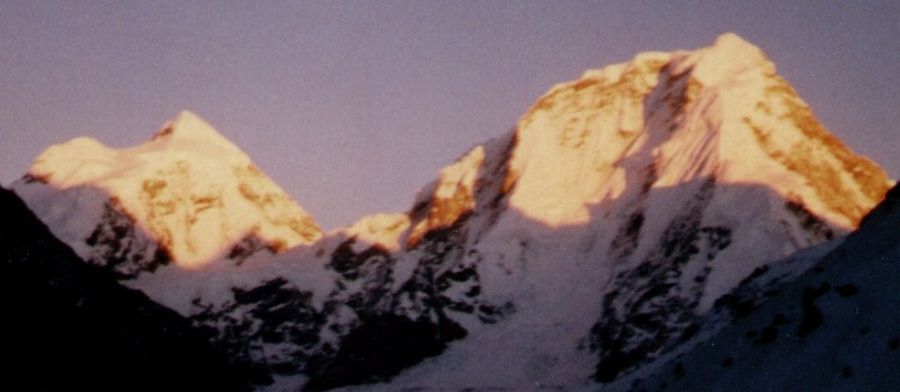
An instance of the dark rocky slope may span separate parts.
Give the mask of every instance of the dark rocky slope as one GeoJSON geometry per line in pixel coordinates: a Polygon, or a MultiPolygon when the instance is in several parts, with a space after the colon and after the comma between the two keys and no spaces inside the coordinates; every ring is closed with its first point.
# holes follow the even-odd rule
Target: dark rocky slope
{"type": "Polygon", "coordinates": [[[142,293],[121,286],[110,273],[84,263],[65,245],[52,236],[49,231],[11,191],[0,188],[0,305],[3,311],[2,355],[4,376],[0,390],[96,390],[160,391],[193,390],[244,391],[250,389],[242,372],[229,366],[224,358],[206,343],[206,338],[191,328],[189,322],[174,312],[151,301],[142,293]]]}

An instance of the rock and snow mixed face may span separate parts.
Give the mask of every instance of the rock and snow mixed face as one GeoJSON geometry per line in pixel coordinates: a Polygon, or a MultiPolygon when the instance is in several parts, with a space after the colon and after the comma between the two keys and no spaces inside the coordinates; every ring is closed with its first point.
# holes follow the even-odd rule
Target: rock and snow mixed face
{"type": "Polygon", "coordinates": [[[764,296],[746,297],[740,295],[760,291],[751,289],[757,282],[782,274],[786,265],[774,265],[748,278],[731,302],[739,305],[740,317],[718,333],[652,372],[648,372],[620,387],[631,391],[678,390],[731,391],[774,391],[797,390],[836,391],[894,391],[900,381],[900,335],[898,306],[900,299],[897,283],[900,278],[900,189],[895,187],[880,206],[867,216],[860,229],[852,234],[838,247],[814,259],[811,268],[797,278],[769,288],[764,296]]]}
{"type": "Polygon", "coordinates": [[[311,217],[275,184],[256,168],[246,155],[193,113],[183,112],[145,144],[121,150],[109,148],[90,138],[80,138],[49,148],[37,158],[26,177],[14,184],[13,188],[57,235],[91,263],[105,265],[126,276],[134,276],[142,271],[150,271],[170,261],[184,268],[198,268],[217,259],[228,258],[240,261],[262,249],[277,253],[301,244],[310,244],[321,237],[321,232],[311,217]]]}

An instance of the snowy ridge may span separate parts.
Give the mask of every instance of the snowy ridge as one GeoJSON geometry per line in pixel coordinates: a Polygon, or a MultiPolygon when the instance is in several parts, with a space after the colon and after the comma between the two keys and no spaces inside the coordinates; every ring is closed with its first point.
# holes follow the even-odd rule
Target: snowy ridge
{"type": "Polygon", "coordinates": [[[255,167],[246,155],[194,114],[184,111],[146,143],[136,147],[119,150],[109,148],[92,139],[80,138],[50,148],[38,157],[26,177],[13,185],[14,189],[53,230],[55,235],[71,245],[84,258],[96,264],[108,264],[121,273],[132,276],[143,270],[151,270],[170,261],[187,268],[198,268],[224,256],[240,261],[262,249],[278,252],[317,240],[322,235],[315,222],[280,189],[255,167]]]}

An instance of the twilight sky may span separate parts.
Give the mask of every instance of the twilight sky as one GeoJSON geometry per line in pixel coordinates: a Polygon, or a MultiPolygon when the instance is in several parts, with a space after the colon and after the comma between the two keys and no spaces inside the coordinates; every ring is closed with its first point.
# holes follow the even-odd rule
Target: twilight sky
{"type": "Polygon", "coordinates": [[[407,210],[417,189],[433,179],[438,170],[474,145],[509,130],[533,102],[554,84],[576,78],[585,70],[628,60],[640,51],[692,49],[710,45],[721,32],[733,31],[762,48],[830,130],[854,149],[881,164],[894,179],[900,174],[900,2],[894,0],[856,2],[719,0],[715,1],[442,1],[298,2],[198,1],[72,2],[44,1],[0,1],[0,182],[5,185],[24,174],[33,159],[48,146],[85,134],[115,148],[141,144],[183,108],[195,111],[241,148],[326,228],[348,224],[367,213],[407,210]]]}

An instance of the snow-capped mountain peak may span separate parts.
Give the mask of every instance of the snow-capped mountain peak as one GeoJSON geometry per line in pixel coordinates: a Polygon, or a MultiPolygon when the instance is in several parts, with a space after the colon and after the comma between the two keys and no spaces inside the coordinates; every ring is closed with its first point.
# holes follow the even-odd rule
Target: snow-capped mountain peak
{"type": "Polygon", "coordinates": [[[173,261],[183,267],[196,268],[225,257],[240,262],[260,250],[280,252],[296,245],[313,242],[322,235],[318,226],[294,201],[260,171],[243,152],[196,115],[185,110],[147,142],[131,148],[112,149],[90,138],[80,138],[49,148],[37,158],[26,177],[14,184],[14,188],[59,237],[71,245],[84,258],[94,263],[106,265],[127,276],[173,261]]]}
{"type": "Polygon", "coordinates": [[[423,189],[411,211],[407,253],[396,255],[398,270],[418,264],[430,279],[466,277],[458,291],[476,281],[478,290],[461,297],[446,283],[436,295],[463,310],[452,320],[467,320],[478,311],[455,303],[513,304],[514,311],[493,329],[464,324],[474,337],[449,349],[445,356],[403,375],[392,388],[454,385],[462,389],[476,373],[484,382],[514,390],[523,385],[564,385],[579,373],[607,382],[657,357],[696,332],[703,313],[757,268],[853,230],[866,212],[879,202],[892,183],[883,170],[836,139],[820,123],[761,50],[733,34],[725,34],[709,47],[688,51],[639,53],[631,61],[585,72],[580,79],[554,86],[523,116],[510,134],[476,147],[439,173],[437,180],[423,189]],[[576,347],[589,347],[599,358],[593,365],[584,366],[586,353],[576,347]],[[490,361],[474,361],[483,352],[490,352],[490,361]],[[593,315],[594,325],[575,315],[593,315]]]}
{"type": "Polygon", "coordinates": [[[743,72],[756,69],[766,72],[774,72],[775,67],[762,50],[734,33],[726,33],[719,36],[712,46],[695,51],[692,56],[697,60],[688,60],[689,64],[696,67],[692,75],[705,85],[716,85],[720,83],[727,83],[729,79],[735,78],[743,72]]]}
{"type": "Polygon", "coordinates": [[[846,230],[853,228],[869,207],[878,202],[891,183],[883,171],[866,158],[857,156],[818,123],[813,114],[794,89],[775,72],[775,66],[760,49],[731,33],[719,37],[713,46],[693,51],[651,52],[637,55],[632,61],[586,72],[579,80],[555,86],[519,121],[509,175],[516,177],[511,203],[530,217],[552,225],[583,223],[590,219],[589,206],[608,200],[619,199],[626,190],[633,191],[643,184],[652,188],[673,187],[703,178],[714,178],[717,183],[762,185],[784,197],[816,208],[817,215],[846,230]]]}

